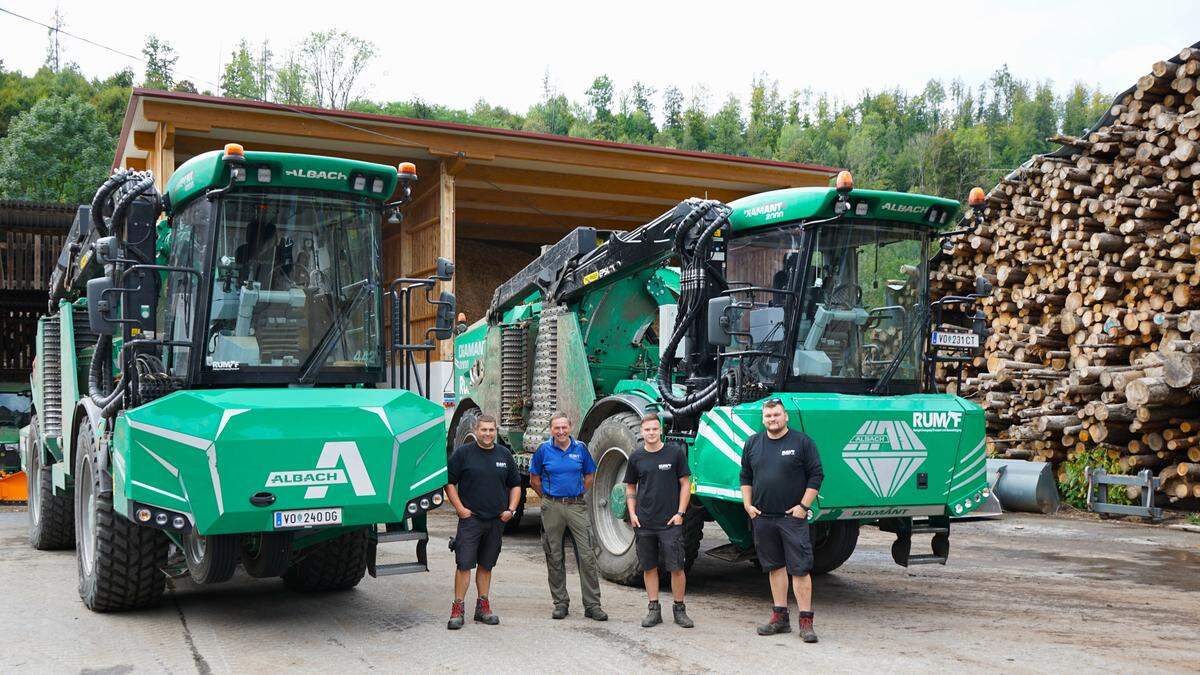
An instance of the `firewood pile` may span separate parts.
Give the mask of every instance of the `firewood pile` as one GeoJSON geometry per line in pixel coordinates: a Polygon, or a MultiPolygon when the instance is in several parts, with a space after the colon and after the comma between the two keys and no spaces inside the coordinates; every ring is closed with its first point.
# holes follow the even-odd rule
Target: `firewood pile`
{"type": "Polygon", "coordinates": [[[1031,158],[988,192],[982,225],[970,234],[959,236],[937,261],[933,273],[933,296],[971,293],[977,276],[986,277],[995,288],[980,304],[992,331],[980,355],[967,369],[959,392],[986,407],[991,456],[1052,461],[1056,466],[1084,451],[1100,448],[1128,474],[1149,468],[1162,479],[1162,492],[1170,502],[1200,496],[1200,207],[1200,49],[1193,47],[1155,65],[1135,86],[1121,95],[1098,125],[1082,137],[1058,135],[1049,140],[1062,144],[1059,151],[1031,158]]]}

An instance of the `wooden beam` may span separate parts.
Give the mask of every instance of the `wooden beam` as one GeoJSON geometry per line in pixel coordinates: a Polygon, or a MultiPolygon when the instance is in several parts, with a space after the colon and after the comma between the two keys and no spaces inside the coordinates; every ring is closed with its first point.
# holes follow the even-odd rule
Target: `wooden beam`
{"type": "Polygon", "coordinates": [[[777,187],[827,184],[829,175],[814,170],[751,163],[719,158],[685,157],[629,148],[596,146],[555,139],[524,138],[437,128],[380,124],[357,118],[349,128],[344,121],[276,112],[271,113],[232,106],[203,106],[146,98],[142,103],[146,119],[174,123],[178,129],[196,125],[309,138],[319,138],[402,148],[441,149],[462,152],[467,156],[498,157],[674,176],[685,176],[777,187]]]}
{"type": "Polygon", "coordinates": [[[156,184],[160,191],[165,191],[167,182],[175,170],[175,135],[174,126],[169,123],[158,123],[155,133],[155,163],[152,167],[156,184]]]}
{"type": "Polygon", "coordinates": [[[145,151],[152,151],[155,147],[155,143],[156,131],[134,131],[133,136],[134,144],[137,149],[145,151]]]}
{"type": "Polygon", "coordinates": [[[460,206],[455,214],[459,227],[464,224],[495,229],[498,235],[485,238],[501,240],[505,239],[507,233],[523,229],[534,229],[569,230],[578,227],[594,227],[598,229],[632,229],[646,221],[636,220],[620,220],[548,215],[526,212],[491,210],[460,206]]]}
{"type": "Polygon", "coordinates": [[[549,188],[582,192],[599,193],[680,201],[690,197],[705,197],[728,202],[754,192],[714,188],[683,184],[613,178],[559,172],[526,170],[491,165],[469,164],[457,178],[461,181],[469,180],[484,181],[506,188],[512,186],[549,188]]]}
{"type": "Polygon", "coordinates": [[[531,228],[527,227],[513,228],[499,228],[489,225],[478,225],[462,223],[457,226],[458,237],[462,239],[470,239],[501,242],[512,242],[528,244],[551,244],[557,242],[575,228],[531,228]]]}
{"type": "Polygon", "coordinates": [[[476,205],[491,204],[505,206],[523,207],[547,214],[593,215],[600,218],[618,216],[642,218],[646,222],[669,210],[669,206],[658,204],[649,204],[592,198],[519,192],[509,192],[492,189],[464,188],[459,190],[459,201],[476,205]]]}
{"type": "Polygon", "coordinates": [[[125,168],[126,168],[138,171],[144,171],[147,167],[147,158],[132,157],[126,156],[124,159],[125,168]]]}
{"type": "MultiPolygon", "coordinates": [[[[439,241],[439,256],[451,261],[455,261],[456,213],[456,198],[455,177],[451,170],[455,168],[454,161],[463,162],[462,157],[452,160],[444,160],[439,163],[439,241]]],[[[453,359],[453,346],[450,340],[439,341],[440,360],[447,361],[453,359]]],[[[455,287],[454,280],[440,282],[443,291],[453,293],[455,287]]],[[[456,168],[462,168],[460,163],[456,168]]]]}

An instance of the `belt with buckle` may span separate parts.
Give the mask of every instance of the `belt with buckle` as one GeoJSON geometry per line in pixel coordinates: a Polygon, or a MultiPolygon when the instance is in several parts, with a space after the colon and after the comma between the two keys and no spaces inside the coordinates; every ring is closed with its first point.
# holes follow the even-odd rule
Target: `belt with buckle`
{"type": "Polygon", "coordinates": [[[584,496],[580,495],[569,497],[556,497],[548,495],[544,495],[545,498],[551,501],[567,504],[585,504],[584,496]]]}

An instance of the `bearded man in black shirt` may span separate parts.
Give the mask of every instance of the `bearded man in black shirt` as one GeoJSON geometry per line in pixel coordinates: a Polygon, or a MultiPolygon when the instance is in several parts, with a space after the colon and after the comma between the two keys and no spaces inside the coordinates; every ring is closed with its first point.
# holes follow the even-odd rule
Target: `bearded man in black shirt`
{"type": "Polygon", "coordinates": [[[791,631],[788,609],[788,575],[792,576],[792,588],[800,611],[799,634],[805,642],[817,642],[811,605],[811,571],[813,558],[808,522],[810,507],[817,497],[824,476],[815,444],[806,434],[788,427],[788,415],[781,400],[775,397],[763,404],[762,417],[766,431],[751,436],[743,446],[740,479],[744,508],[750,517],[757,556],[762,568],[768,572],[774,606],[770,621],[758,627],[759,635],[772,635],[791,631]]]}
{"type": "Polygon", "coordinates": [[[637,557],[642,570],[649,601],[648,614],[642,622],[643,627],[649,628],[662,622],[659,594],[659,561],[671,575],[674,623],[686,629],[695,625],[687,615],[684,600],[685,589],[683,520],[690,498],[690,472],[684,447],[676,442],[663,443],[661,421],[655,413],[643,415],[640,426],[644,443],[629,456],[625,478],[630,524],[634,527],[637,557]]]}
{"type": "Polygon", "coordinates": [[[445,488],[447,498],[459,516],[455,545],[456,568],[454,582],[455,597],[447,627],[453,631],[463,626],[465,613],[464,598],[470,582],[471,570],[477,566],[476,585],[478,595],[474,621],[488,625],[499,624],[499,618],[492,612],[488,596],[493,568],[499,556],[504,525],[513,517],[520,500],[521,479],[514,458],[508,448],[496,442],[497,426],[495,418],[487,414],[479,416],[474,429],[476,440],[457,447],[448,462],[448,483],[445,488]]]}

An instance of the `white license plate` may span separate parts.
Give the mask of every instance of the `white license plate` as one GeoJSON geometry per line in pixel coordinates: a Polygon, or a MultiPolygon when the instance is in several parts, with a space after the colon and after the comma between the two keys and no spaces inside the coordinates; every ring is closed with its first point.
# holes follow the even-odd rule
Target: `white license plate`
{"type": "Polygon", "coordinates": [[[939,347],[962,348],[979,348],[979,334],[972,332],[933,332],[931,336],[931,345],[939,347]]]}
{"type": "Polygon", "coordinates": [[[299,528],[320,526],[337,525],[342,523],[342,508],[321,508],[315,509],[280,511],[274,512],[274,527],[278,529],[299,528]]]}

